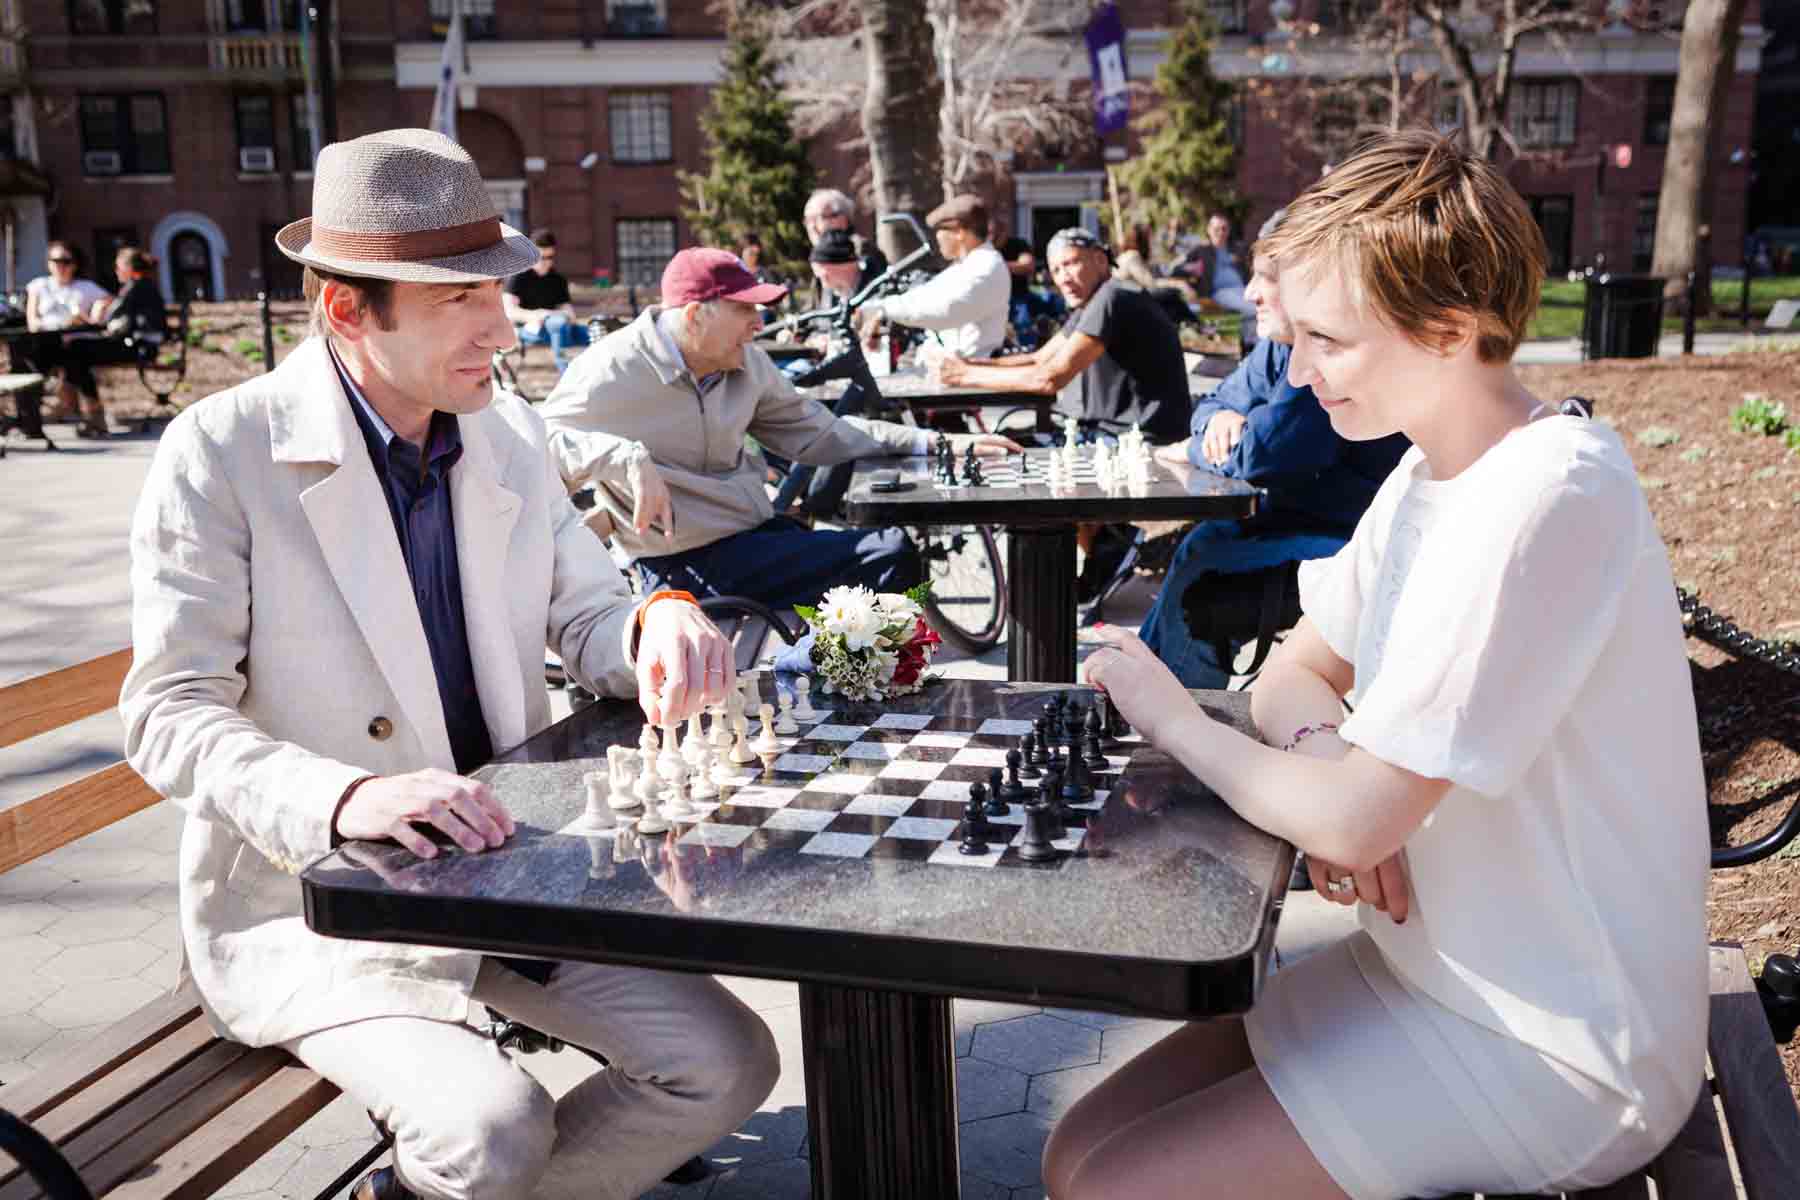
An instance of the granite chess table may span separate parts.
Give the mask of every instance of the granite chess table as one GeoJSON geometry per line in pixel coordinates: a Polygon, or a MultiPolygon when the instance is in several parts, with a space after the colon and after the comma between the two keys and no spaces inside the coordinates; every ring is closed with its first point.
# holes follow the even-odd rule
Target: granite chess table
{"type": "MultiPolygon", "coordinates": [[[[958,679],[933,683],[918,695],[856,705],[813,691],[818,717],[667,832],[641,836],[626,826],[586,837],[562,832],[584,814],[587,772],[605,773],[607,746],[636,746],[643,718],[635,704],[604,700],[578,712],[480,770],[518,821],[518,834],[499,850],[419,861],[398,846],[351,842],[302,875],[308,925],[326,935],[794,980],[800,988],[814,1195],[821,1197],[951,1197],[959,1184],[951,996],[1181,1018],[1243,1013],[1258,997],[1293,856],[1289,845],[1247,824],[1169,757],[1133,738],[1109,739],[1093,805],[1080,809],[1056,860],[1040,865],[1015,862],[1005,821],[990,864],[964,862],[956,847],[966,792],[1053,695],[1092,700],[1085,688],[958,679]]],[[[1195,693],[1214,718],[1248,729],[1248,697],[1232,692],[1195,693]]],[[[775,700],[773,676],[758,679],[764,699],[775,700]]]]}

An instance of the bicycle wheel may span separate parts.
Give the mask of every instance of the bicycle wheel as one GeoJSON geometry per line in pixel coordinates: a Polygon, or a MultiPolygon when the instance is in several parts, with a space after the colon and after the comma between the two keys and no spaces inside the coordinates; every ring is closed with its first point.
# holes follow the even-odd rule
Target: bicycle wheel
{"type": "Polygon", "coordinates": [[[978,526],[948,528],[913,529],[908,532],[920,552],[933,595],[924,608],[930,625],[948,642],[967,653],[979,654],[999,644],[1007,617],[1007,591],[1003,554],[995,528],[978,526]]]}

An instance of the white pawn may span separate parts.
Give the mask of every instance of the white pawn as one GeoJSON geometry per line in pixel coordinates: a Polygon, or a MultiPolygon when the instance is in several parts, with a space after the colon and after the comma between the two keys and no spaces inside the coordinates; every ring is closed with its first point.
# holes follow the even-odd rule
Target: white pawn
{"type": "Polygon", "coordinates": [[[698,757],[692,783],[691,797],[696,800],[704,800],[716,797],[719,793],[719,789],[712,775],[716,764],[717,758],[710,746],[703,746],[698,757]]]}
{"type": "Polygon", "coordinates": [[[782,749],[774,731],[774,709],[772,705],[763,702],[758,708],[760,727],[757,737],[751,748],[759,754],[773,754],[782,749]]]}
{"type": "Polygon", "coordinates": [[[646,724],[641,730],[638,756],[640,771],[632,790],[633,796],[640,801],[649,801],[654,798],[657,788],[656,761],[658,753],[658,741],[654,729],[646,724]]]}
{"type": "Polygon", "coordinates": [[[641,834],[655,834],[667,831],[670,827],[668,821],[663,818],[654,793],[645,799],[643,816],[639,817],[635,824],[636,831],[641,834]]]}
{"type": "Polygon", "coordinates": [[[756,756],[747,744],[748,719],[740,712],[733,721],[734,735],[734,743],[729,755],[730,761],[736,764],[746,764],[756,761],[756,756]]]}
{"type": "Polygon", "coordinates": [[[661,750],[657,757],[656,773],[660,778],[667,779],[671,762],[683,762],[679,741],[679,723],[671,722],[662,726],[661,750]]]}
{"type": "Polygon", "coordinates": [[[683,759],[691,766],[697,761],[698,754],[705,743],[701,713],[697,711],[688,718],[686,734],[681,743],[680,750],[683,759]]]}
{"type": "Polygon", "coordinates": [[[811,682],[809,676],[801,675],[795,679],[793,686],[795,697],[793,716],[798,720],[804,722],[813,722],[819,718],[819,713],[813,709],[810,703],[811,682]]]}
{"type": "Polygon", "coordinates": [[[678,819],[692,816],[692,810],[688,800],[688,778],[691,770],[685,761],[676,756],[668,765],[665,771],[659,762],[659,773],[664,779],[666,787],[662,795],[661,813],[666,817],[678,819]]]}
{"type": "Polygon", "coordinates": [[[793,712],[793,696],[788,692],[778,692],[779,714],[775,727],[777,733],[785,735],[792,735],[799,733],[799,727],[795,720],[793,712]]]}
{"type": "Polygon", "coordinates": [[[710,745],[716,750],[724,750],[729,748],[732,742],[729,715],[729,700],[716,703],[708,709],[711,716],[710,737],[710,745]]]}

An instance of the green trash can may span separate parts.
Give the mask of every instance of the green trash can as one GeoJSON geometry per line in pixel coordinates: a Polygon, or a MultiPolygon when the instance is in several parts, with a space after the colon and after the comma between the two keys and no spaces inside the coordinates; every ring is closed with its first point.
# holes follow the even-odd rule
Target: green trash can
{"type": "Polygon", "coordinates": [[[1657,352],[1663,313],[1665,280],[1661,277],[1645,275],[1622,275],[1607,273],[1587,277],[1585,289],[1583,323],[1583,355],[1585,359],[1654,357],[1657,352]]]}

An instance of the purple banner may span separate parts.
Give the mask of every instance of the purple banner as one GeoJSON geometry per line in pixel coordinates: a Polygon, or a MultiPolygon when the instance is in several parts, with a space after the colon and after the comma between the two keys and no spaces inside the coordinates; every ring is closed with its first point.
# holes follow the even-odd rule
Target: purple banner
{"type": "Polygon", "coordinates": [[[1096,10],[1085,30],[1085,39],[1090,59],[1096,130],[1102,136],[1124,128],[1129,116],[1128,76],[1125,55],[1125,31],[1116,5],[1109,0],[1096,10]]]}

